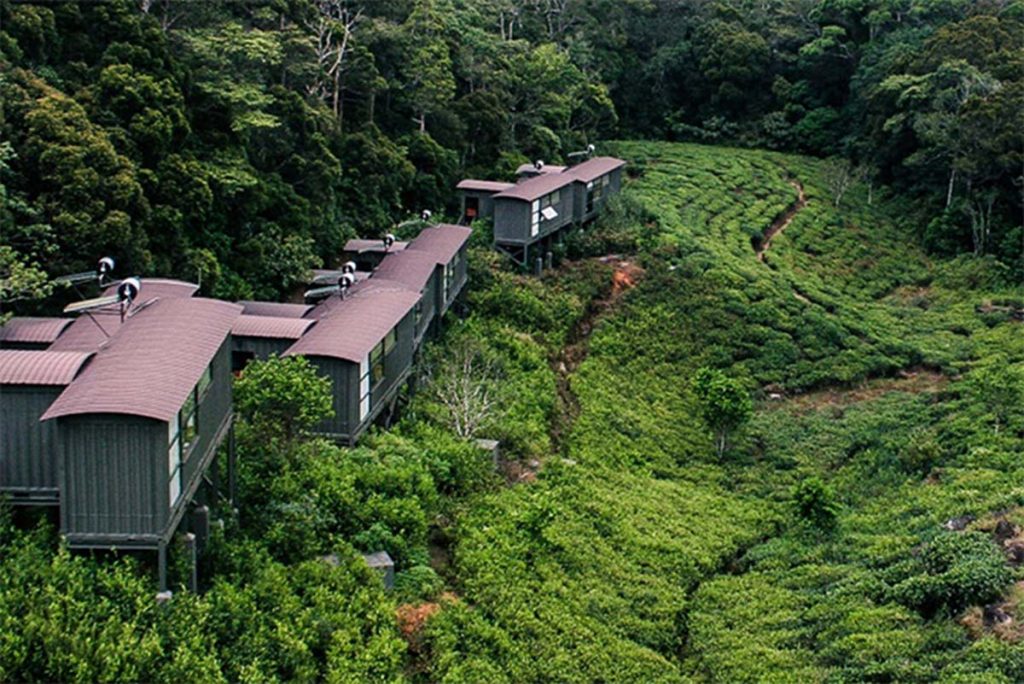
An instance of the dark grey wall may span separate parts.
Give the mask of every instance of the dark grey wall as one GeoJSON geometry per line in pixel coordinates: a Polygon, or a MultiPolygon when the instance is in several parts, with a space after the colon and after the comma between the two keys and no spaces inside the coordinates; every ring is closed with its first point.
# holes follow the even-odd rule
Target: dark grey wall
{"type": "Polygon", "coordinates": [[[444,273],[445,265],[439,265],[435,272],[437,281],[437,306],[439,310],[439,317],[446,313],[465,286],[468,278],[468,247],[464,245],[453,259],[455,265],[452,284],[446,297],[444,289],[444,273]]]}
{"type": "Polygon", "coordinates": [[[231,415],[230,343],[226,339],[212,361],[212,383],[200,400],[197,417],[197,437],[181,466],[181,496],[172,508],[169,495],[168,423],[143,417],[115,414],[87,414],[57,419],[62,449],[60,476],[62,528],[72,545],[112,545],[151,544],[170,533],[170,525],[175,523],[225,434],[231,415]]]}
{"type": "Polygon", "coordinates": [[[266,360],[271,354],[282,355],[288,348],[294,344],[294,340],[268,338],[260,337],[243,337],[232,335],[232,352],[252,353],[257,360],[266,360]]]}
{"type": "MultiPolygon", "coordinates": [[[[589,221],[597,217],[603,207],[611,196],[618,194],[621,190],[623,169],[619,168],[609,172],[609,185],[605,194],[602,199],[596,202],[592,211],[586,213],[586,200],[587,192],[586,183],[579,182],[574,184],[575,191],[574,201],[576,220],[580,222],[589,221]]],[[[600,176],[594,183],[601,181],[600,176]]]]}
{"type": "Polygon", "coordinates": [[[460,216],[465,218],[466,210],[466,198],[476,198],[478,201],[479,214],[473,219],[490,218],[494,216],[495,207],[494,192],[464,190],[460,190],[460,195],[461,209],[460,216]]]}
{"type": "MultiPolygon", "coordinates": [[[[421,293],[420,306],[421,310],[419,324],[415,326],[414,344],[418,347],[427,332],[435,327],[435,318],[439,315],[439,294],[441,290],[443,279],[443,272],[440,267],[435,269],[421,293]]],[[[414,313],[414,324],[415,322],[415,311],[414,313]]]]}
{"type": "Polygon", "coordinates": [[[316,429],[317,431],[339,439],[347,439],[358,422],[358,397],[359,365],[348,361],[329,357],[309,356],[309,360],[316,368],[319,374],[331,379],[333,402],[335,417],[322,422],[316,429]]]}
{"type": "MultiPolygon", "coordinates": [[[[208,460],[219,445],[218,439],[224,437],[219,433],[226,420],[230,417],[232,409],[232,378],[230,366],[230,343],[226,340],[212,361],[212,382],[205,395],[200,398],[197,427],[198,436],[188,458],[182,465],[182,492],[190,491],[195,480],[199,477],[208,460]]],[[[169,473],[166,467],[163,472],[165,483],[169,473]]]]}
{"type": "Polygon", "coordinates": [[[398,324],[396,332],[396,347],[385,357],[385,380],[376,388],[372,388],[369,414],[363,421],[359,420],[359,394],[360,368],[359,364],[335,358],[310,356],[309,360],[317,367],[319,373],[332,381],[335,417],[321,423],[315,430],[337,440],[355,442],[377,418],[408,375],[412,368],[415,345],[414,339],[415,331],[413,311],[410,311],[398,324]]]}
{"type": "Polygon", "coordinates": [[[494,228],[495,242],[502,244],[514,244],[521,245],[536,242],[570,224],[574,221],[574,206],[575,200],[574,183],[560,189],[559,202],[552,205],[558,213],[557,217],[550,221],[541,219],[537,236],[531,236],[531,224],[532,202],[503,198],[495,199],[495,215],[494,228]]]}
{"type": "Polygon", "coordinates": [[[513,244],[524,244],[529,241],[530,221],[530,203],[525,201],[503,198],[497,198],[494,204],[494,238],[496,243],[513,244]]]}
{"type": "Polygon", "coordinates": [[[61,473],[61,526],[71,544],[110,543],[131,538],[155,538],[162,530],[170,514],[166,483],[168,464],[168,423],[146,418],[113,414],[95,414],[57,419],[62,445],[61,473]]]}
{"type": "Polygon", "coordinates": [[[63,386],[38,386],[6,385],[0,387],[0,490],[52,501],[57,501],[59,459],[58,454],[57,427],[55,421],[40,422],[39,418],[63,390],[63,386]]]}

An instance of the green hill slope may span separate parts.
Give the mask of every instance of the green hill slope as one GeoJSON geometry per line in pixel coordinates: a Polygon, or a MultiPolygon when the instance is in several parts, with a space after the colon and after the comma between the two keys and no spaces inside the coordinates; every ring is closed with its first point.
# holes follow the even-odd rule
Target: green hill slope
{"type": "Polygon", "coordinates": [[[621,143],[616,151],[630,160],[635,177],[625,191],[657,219],[657,236],[645,240],[641,283],[596,327],[585,360],[569,381],[581,409],[564,444],[566,460],[552,459],[538,479],[477,501],[459,523],[455,556],[462,598],[432,621],[429,640],[434,677],[442,681],[924,681],[956,676],[1011,680],[1024,676],[1018,647],[981,627],[974,642],[956,621],[971,604],[993,602],[1010,589],[1011,571],[989,532],[948,533],[941,523],[969,513],[987,531],[1006,510],[1013,533],[1013,507],[1024,503],[1024,474],[1014,458],[1024,447],[1024,419],[1013,397],[1024,370],[1024,334],[1019,324],[975,308],[1024,295],[1000,283],[999,265],[983,261],[935,262],[914,247],[914,225],[898,201],[867,202],[867,188],[854,188],[836,208],[827,192],[827,170],[817,160],[759,152],[653,143],[621,143]],[[700,366],[715,366],[743,379],[763,402],[735,447],[718,461],[689,389],[691,375],[700,366]],[[837,511],[834,523],[816,526],[804,521],[792,499],[793,486],[814,479],[807,511],[837,511]],[[797,208],[760,261],[754,249],[778,218],[797,208]]]}

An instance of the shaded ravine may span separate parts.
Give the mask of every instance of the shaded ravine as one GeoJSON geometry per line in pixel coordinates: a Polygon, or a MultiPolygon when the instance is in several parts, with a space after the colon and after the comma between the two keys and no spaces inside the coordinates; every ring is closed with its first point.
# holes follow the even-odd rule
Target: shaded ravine
{"type": "Polygon", "coordinates": [[[781,233],[791,224],[797,213],[805,207],[807,203],[803,186],[797,179],[789,179],[789,183],[797,190],[798,194],[797,200],[780,216],[779,216],[765,232],[759,246],[754,249],[759,262],[765,262],[765,254],[770,247],[775,236],[781,233]]]}

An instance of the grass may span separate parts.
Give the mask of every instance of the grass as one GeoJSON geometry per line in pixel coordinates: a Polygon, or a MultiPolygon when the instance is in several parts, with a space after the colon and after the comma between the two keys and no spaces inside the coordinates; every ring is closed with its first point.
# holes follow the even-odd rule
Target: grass
{"type": "Polygon", "coordinates": [[[1020,297],[1021,291],[1001,282],[999,265],[982,259],[936,261],[915,246],[915,221],[907,206],[890,197],[868,205],[865,188],[854,188],[837,209],[827,194],[817,160],[773,153],[660,143],[623,142],[615,152],[629,160],[632,178],[625,191],[658,226],[642,243],[643,280],[593,332],[587,357],[569,381],[581,408],[566,441],[567,464],[553,460],[536,483],[488,495],[473,503],[459,522],[455,548],[462,601],[472,605],[476,628],[441,617],[434,623],[435,675],[442,681],[474,681],[453,663],[487,663],[514,681],[930,681],[940,677],[1008,681],[1023,675],[1011,643],[972,641],[953,615],[920,613],[905,595],[917,550],[942,534],[946,519],[1022,505],[1024,474],[1013,456],[1024,449],[1022,417],[997,434],[970,385],[972,367],[1001,353],[1006,364],[1024,363],[1024,337],[1018,324],[993,319],[975,311],[985,300],[1020,297]],[[745,380],[759,399],[776,392],[797,400],[763,401],[734,450],[720,463],[696,411],[688,380],[700,365],[718,366],[745,380]],[[824,478],[839,495],[839,514],[833,531],[816,530],[795,517],[789,498],[793,486],[811,475],[824,478]],[[798,197],[793,180],[802,184],[808,201],[759,263],[753,246],[798,197]],[[928,380],[902,379],[925,367],[928,380]],[[514,645],[497,658],[501,638],[514,645]],[[492,631],[480,642],[483,623],[492,631]]]}

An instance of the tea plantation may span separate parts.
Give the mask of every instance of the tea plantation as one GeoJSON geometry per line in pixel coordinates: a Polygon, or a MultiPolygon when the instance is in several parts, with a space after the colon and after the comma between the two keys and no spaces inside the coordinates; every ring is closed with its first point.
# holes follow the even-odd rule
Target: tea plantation
{"type": "MultiPolygon", "coordinates": [[[[616,152],[632,162],[624,209],[645,274],[635,288],[597,322],[584,362],[568,381],[580,407],[560,453],[549,457],[537,480],[473,499],[455,524],[453,593],[428,625],[423,654],[436,681],[693,682],[1019,681],[1024,678],[1024,644],[1019,644],[1014,547],[1024,501],[1024,327],[989,305],[1019,304],[1024,294],[995,262],[980,259],[934,260],[915,246],[920,218],[879,189],[855,186],[835,207],[822,163],[814,159],[744,150],[633,142],[618,144],[616,152]],[[718,368],[743,382],[756,399],[755,414],[720,460],[692,392],[692,377],[699,367],[718,368]],[[754,253],[775,220],[795,207],[791,223],[773,237],[762,263],[754,253]],[[802,186],[807,206],[796,204],[802,186]]],[[[585,240],[597,245],[604,233],[621,242],[623,227],[608,221],[585,240]]]]}
{"type": "Polygon", "coordinates": [[[424,356],[422,383],[392,430],[376,430],[352,450],[280,426],[258,409],[269,385],[313,411],[327,396],[307,366],[273,359],[235,382],[239,460],[237,516],[227,510],[201,570],[203,592],[182,591],[188,567],[173,569],[174,600],[156,604],[144,560],[69,554],[45,519],[29,531],[0,506],[0,679],[16,681],[273,681],[498,683],[601,682],[1024,682],[1024,577],[1018,567],[1024,556],[1024,328],[1013,312],[1024,307],[1024,290],[998,261],[982,258],[934,259],[917,247],[924,218],[881,188],[854,186],[836,203],[825,162],[771,152],[625,141],[609,151],[631,162],[624,192],[597,225],[567,241],[562,266],[538,278],[517,273],[489,248],[485,229],[474,235],[467,311],[424,356]],[[443,378],[465,372],[490,403],[475,434],[501,441],[499,465],[454,433],[443,378]],[[358,554],[385,549],[396,562],[395,589],[388,592],[358,554]],[[728,415],[707,397],[732,398],[728,415]]]}

